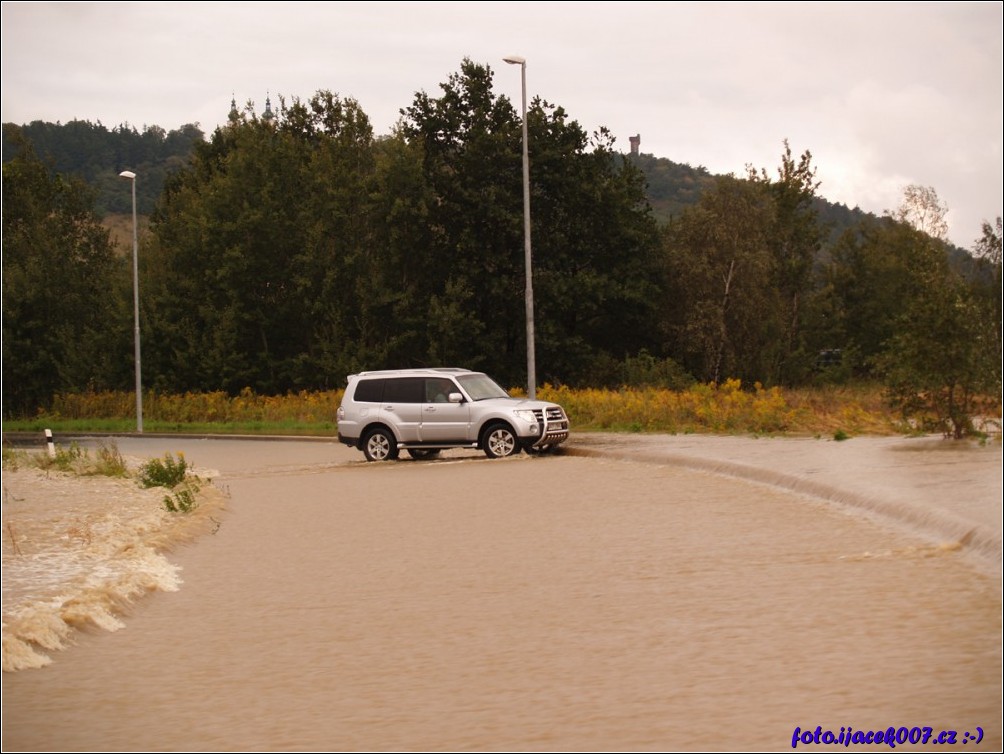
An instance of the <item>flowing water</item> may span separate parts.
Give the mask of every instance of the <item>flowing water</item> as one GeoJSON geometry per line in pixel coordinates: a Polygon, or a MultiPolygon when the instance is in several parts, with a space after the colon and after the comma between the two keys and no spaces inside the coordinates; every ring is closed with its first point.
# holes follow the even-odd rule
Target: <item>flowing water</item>
{"type": "Polygon", "coordinates": [[[3,674],[3,750],[537,750],[788,749],[803,731],[912,729],[955,730],[958,745],[972,751],[1001,749],[1001,596],[999,575],[973,566],[956,540],[932,544],[820,499],[692,469],[614,459],[568,456],[487,461],[471,455],[424,463],[368,464],[352,461],[239,463],[223,474],[230,499],[219,529],[167,555],[183,582],[134,604],[123,616],[125,631],[84,631],[45,668],[3,674]]]}

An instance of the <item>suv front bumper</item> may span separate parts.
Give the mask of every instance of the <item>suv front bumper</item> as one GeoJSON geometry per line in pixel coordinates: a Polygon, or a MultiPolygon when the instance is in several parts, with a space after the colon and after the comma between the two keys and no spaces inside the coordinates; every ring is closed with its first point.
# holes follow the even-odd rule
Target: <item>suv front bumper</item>
{"type": "Polygon", "coordinates": [[[526,447],[536,448],[561,444],[569,438],[569,421],[562,409],[556,406],[549,406],[545,410],[537,409],[534,412],[537,420],[538,436],[524,439],[526,447]]]}

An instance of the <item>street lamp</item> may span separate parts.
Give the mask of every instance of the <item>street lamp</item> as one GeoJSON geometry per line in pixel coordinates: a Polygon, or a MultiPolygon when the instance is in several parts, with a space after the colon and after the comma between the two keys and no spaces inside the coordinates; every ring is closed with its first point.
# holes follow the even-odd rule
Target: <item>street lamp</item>
{"type": "Polygon", "coordinates": [[[143,433],[142,389],[141,372],[141,357],[139,307],[138,251],[138,240],[136,194],[136,174],[131,171],[122,171],[119,176],[131,180],[132,184],[133,245],[134,323],[135,375],[137,433],[143,433]]]}
{"type": "Polygon", "coordinates": [[[528,393],[530,399],[536,399],[534,326],[532,274],[531,232],[527,118],[526,71],[526,59],[518,56],[509,56],[502,59],[507,63],[521,66],[522,98],[522,154],[525,256],[525,291],[528,393]]]}

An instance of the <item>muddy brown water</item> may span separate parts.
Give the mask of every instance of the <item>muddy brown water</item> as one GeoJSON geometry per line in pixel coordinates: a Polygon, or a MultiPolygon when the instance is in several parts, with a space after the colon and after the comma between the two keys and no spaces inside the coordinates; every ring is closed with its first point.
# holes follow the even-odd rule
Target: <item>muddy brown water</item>
{"type": "Polygon", "coordinates": [[[1001,594],[999,577],[973,568],[950,541],[937,546],[810,496],[672,465],[570,455],[490,461],[463,452],[436,462],[363,463],[359,454],[329,444],[283,443],[261,459],[253,446],[236,443],[228,451],[193,444],[185,455],[219,467],[231,499],[219,530],[169,554],[183,581],[177,592],[155,593],[132,605],[119,632],[86,631],[48,667],[3,675],[3,750],[434,750],[495,751],[789,749],[794,731],[926,729],[984,736],[967,750],[1001,749],[1001,594]]]}

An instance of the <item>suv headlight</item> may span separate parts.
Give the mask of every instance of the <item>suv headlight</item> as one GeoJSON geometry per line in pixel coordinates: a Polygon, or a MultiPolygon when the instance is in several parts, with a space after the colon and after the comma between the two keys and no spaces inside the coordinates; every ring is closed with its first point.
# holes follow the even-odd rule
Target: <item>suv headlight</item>
{"type": "Polygon", "coordinates": [[[535,414],[532,410],[515,410],[514,413],[516,417],[531,424],[536,424],[537,422],[535,414]]]}

